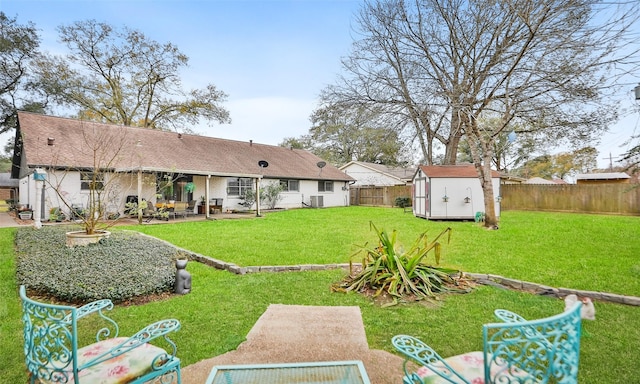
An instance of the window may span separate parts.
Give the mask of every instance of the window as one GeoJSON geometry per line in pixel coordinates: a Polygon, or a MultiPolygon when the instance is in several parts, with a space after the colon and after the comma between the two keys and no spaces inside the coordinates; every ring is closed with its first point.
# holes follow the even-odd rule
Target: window
{"type": "Polygon", "coordinates": [[[299,191],[299,181],[297,180],[280,180],[280,186],[284,189],[282,190],[286,192],[299,191]]]}
{"type": "Polygon", "coordinates": [[[89,172],[80,172],[81,190],[88,190],[92,189],[97,190],[102,190],[104,185],[104,175],[99,173],[89,172]],[[95,183],[94,189],[91,187],[95,183]]]}
{"type": "Polygon", "coordinates": [[[243,196],[247,190],[253,190],[253,183],[251,178],[231,178],[227,180],[227,194],[230,196],[243,196]]]}
{"type": "Polygon", "coordinates": [[[333,192],[333,181],[319,181],[318,184],[318,192],[333,192]]]}

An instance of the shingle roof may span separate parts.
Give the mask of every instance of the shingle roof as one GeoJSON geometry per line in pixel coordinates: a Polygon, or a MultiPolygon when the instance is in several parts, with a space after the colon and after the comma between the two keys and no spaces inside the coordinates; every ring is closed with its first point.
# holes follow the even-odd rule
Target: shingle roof
{"type": "MultiPolygon", "coordinates": [[[[420,169],[430,178],[478,178],[478,173],[473,164],[461,164],[457,165],[442,165],[420,166],[420,169]]],[[[499,178],[500,176],[499,172],[492,170],[492,178],[499,178]]]]}
{"type": "Polygon", "coordinates": [[[17,188],[19,185],[19,180],[17,179],[12,179],[10,173],[0,173],[0,187],[5,187],[17,188]]]}
{"type": "Polygon", "coordinates": [[[106,158],[113,158],[112,154],[119,149],[120,153],[109,167],[120,171],[135,170],[165,171],[207,175],[230,176],[254,176],[262,175],[266,177],[324,180],[353,181],[351,177],[330,164],[321,169],[317,165],[323,160],[308,151],[261,144],[170,132],[144,128],[129,127],[70,119],[23,112],[18,112],[19,131],[23,141],[23,153],[28,167],[49,166],[80,168],[93,168],[93,152],[87,142],[95,141],[98,136],[103,149],[108,147],[111,152],[106,158]],[[263,169],[257,165],[260,160],[268,161],[269,166],[263,169]],[[53,139],[53,145],[48,145],[49,139],[53,139]]]}
{"type": "Polygon", "coordinates": [[[402,181],[410,181],[415,173],[416,169],[415,167],[410,167],[406,168],[400,167],[393,167],[381,164],[357,161],[352,161],[339,168],[344,169],[351,164],[358,164],[376,171],[390,176],[398,179],[402,181]]]}
{"type": "Polygon", "coordinates": [[[627,173],[623,172],[610,172],[608,173],[602,173],[580,174],[576,174],[576,180],[611,180],[624,179],[628,179],[631,177],[627,173]]]}

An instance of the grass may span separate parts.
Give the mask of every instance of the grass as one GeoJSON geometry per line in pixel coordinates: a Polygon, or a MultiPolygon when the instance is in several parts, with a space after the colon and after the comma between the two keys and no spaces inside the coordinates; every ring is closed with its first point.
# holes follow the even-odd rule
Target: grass
{"type": "MultiPolygon", "coordinates": [[[[201,222],[132,227],[200,253],[242,265],[269,265],[338,262],[346,262],[357,244],[375,240],[375,233],[369,231],[369,219],[379,227],[398,229],[401,243],[410,244],[421,231],[427,230],[435,236],[443,226],[450,225],[454,228],[451,246],[446,247],[442,262],[476,272],[489,272],[546,284],[583,289],[598,289],[623,294],[638,295],[640,240],[637,236],[640,218],[520,212],[504,212],[500,231],[487,231],[472,223],[454,223],[432,222],[416,219],[398,209],[352,207],[336,209],[286,211],[267,215],[262,219],[201,222]]],[[[357,294],[332,293],[328,287],[343,276],[343,271],[330,271],[252,274],[239,276],[191,262],[187,268],[193,276],[193,290],[191,294],[135,307],[117,307],[112,313],[126,335],[155,320],[171,317],[178,318],[184,327],[175,336],[183,366],[235,349],[270,303],[309,305],[355,305],[361,308],[370,348],[392,351],[391,336],[401,333],[411,334],[421,338],[445,356],[481,348],[481,325],[493,320],[492,309],[504,308],[517,312],[530,319],[559,313],[564,308],[561,300],[482,286],[472,294],[447,296],[437,307],[411,303],[383,309],[357,294]]],[[[587,334],[582,338],[580,383],[637,382],[634,352],[640,349],[640,319],[639,308],[596,302],[597,321],[583,323],[587,334]]],[[[19,302],[17,297],[13,244],[14,229],[0,229],[0,342],[3,347],[0,363],[0,382],[13,383],[25,382],[19,302]]]]}
{"type": "Polygon", "coordinates": [[[371,220],[379,228],[388,230],[397,229],[400,243],[409,247],[423,230],[434,237],[446,226],[453,227],[452,244],[444,249],[442,264],[470,272],[491,273],[552,286],[635,295],[640,295],[640,241],[639,237],[640,217],[540,213],[532,212],[503,212],[500,231],[488,231],[472,222],[443,222],[418,219],[399,209],[349,207],[318,210],[292,210],[269,214],[260,219],[201,222],[187,222],[170,225],[136,226],[128,227],[163,239],[192,251],[243,266],[346,263],[359,244],[376,241],[376,234],[368,228],[371,220]]]}

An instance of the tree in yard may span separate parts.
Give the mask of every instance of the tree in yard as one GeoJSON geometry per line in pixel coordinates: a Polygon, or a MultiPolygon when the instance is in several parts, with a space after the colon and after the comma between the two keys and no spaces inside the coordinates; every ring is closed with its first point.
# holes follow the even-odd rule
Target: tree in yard
{"type": "Polygon", "coordinates": [[[189,130],[186,126],[198,123],[201,119],[223,123],[230,122],[229,113],[220,104],[227,96],[211,84],[201,89],[183,90],[178,71],[187,65],[189,59],[171,43],[162,44],[150,39],[141,32],[125,28],[119,31],[107,24],[89,20],[58,27],[61,40],[70,51],[66,57],[49,57],[39,62],[38,75],[45,90],[59,103],[77,109],[78,118],[101,122],[161,129],[189,130]]]}
{"type": "Polygon", "coordinates": [[[34,79],[31,74],[33,64],[40,58],[39,50],[40,38],[35,27],[32,23],[18,24],[17,19],[8,17],[5,13],[0,12],[0,135],[16,127],[16,119],[15,110],[20,109],[35,112],[42,112],[47,100],[39,91],[34,79]]]}
{"type": "Polygon", "coordinates": [[[82,145],[72,151],[51,151],[51,168],[47,169],[47,176],[45,183],[54,193],[55,197],[49,197],[65,207],[81,220],[84,232],[88,235],[104,230],[114,225],[118,219],[118,208],[121,204],[121,178],[113,171],[117,166],[127,162],[134,163],[137,158],[126,149],[133,147],[124,130],[118,129],[102,129],[94,127],[84,130],[82,145]],[[76,172],[80,174],[81,188],[87,191],[86,195],[75,195],[68,193],[65,187],[76,172]],[[79,199],[84,199],[82,212],[78,212],[75,205],[79,199]],[[69,164],[81,164],[81,166],[69,166],[69,164]]]}
{"type": "Polygon", "coordinates": [[[309,132],[308,140],[314,153],[320,157],[340,166],[352,160],[390,165],[398,165],[401,161],[403,146],[395,130],[385,129],[384,122],[377,113],[370,111],[359,105],[337,104],[328,104],[315,110],[312,115],[311,120],[313,125],[309,132]]]}
{"type": "Polygon", "coordinates": [[[564,179],[569,176],[573,176],[579,173],[589,173],[597,167],[597,150],[592,147],[587,147],[569,152],[564,152],[552,155],[545,154],[534,158],[528,161],[515,171],[523,177],[527,178],[536,177],[541,177],[547,179],[564,179]]]}
{"type": "Polygon", "coordinates": [[[608,2],[601,0],[498,0],[431,0],[419,1],[383,0],[364,4],[358,20],[364,38],[357,44],[350,58],[353,86],[344,81],[340,89],[348,89],[341,96],[397,107],[399,112],[418,117],[433,115],[440,117],[428,120],[433,127],[435,121],[448,121],[447,152],[444,163],[450,163],[457,150],[457,141],[464,135],[484,192],[485,226],[496,227],[495,200],[491,179],[491,169],[496,141],[515,127],[524,127],[522,132],[556,145],[563,143],[581,147],[597,138],[617,116],[614,97],[616,81],[628,71],[639,67],[635,57],[639,49],[630,38],[629,28],[638,20],[640,2],[608,2]],[[373,94],[383,88],[393,90],[393,97],[378,100],[373,94]],[[371,73],[390,80],[379,87],[373,83],[371,73]]]}

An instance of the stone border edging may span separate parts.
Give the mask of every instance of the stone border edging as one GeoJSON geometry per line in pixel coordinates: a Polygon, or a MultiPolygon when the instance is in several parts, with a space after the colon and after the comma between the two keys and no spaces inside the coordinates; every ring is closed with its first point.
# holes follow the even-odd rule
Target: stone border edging
{"type": "MultiPolygon", "coordinates": [[[[556,288],[540,284],[508,278],[498,275],[463,272],[463,275],[471,278],[480,284],[496,286],[508,289],[524,291],[529,291],[539,295],[545,295],[563,298],[570,294],[574,294],[580,297],[588,297],[595,300],[634,306],[640,306],[640,297],[620,295],[611,293],[592,291],[579,290],[566,288],[556,288]]],[[[314,271],[325,270],[342,269],[349,270],[349,263],[339,264],[316,264],[273,266],[255,266],[241,267],[235,264],[222,261],[190,251],[153,236],[139,232],[133,231],[134,232],[165,243],[188,255],[190,259],[194,260],[217,269],[224,270],[237,274],[242,275],[249,273],[272,272],[314,271]]]]}
{"type": "Polygon", "coordinates": [[[570,294],[574,294],[580,297],[587,297],[596,300],[635,306],[640,306],[640,297],[620,295],[611,293],[592,291],[579,290],[566,288],[556,288],[540,284],[503,277],[498,275],[471,273],[464,272],[464,275],[469,277],[481,284],[499,286],[503,288],[518,290],[529,291],[539,295],[545,295],[554,296],[559,298],[563,298],[570,294]]]}

